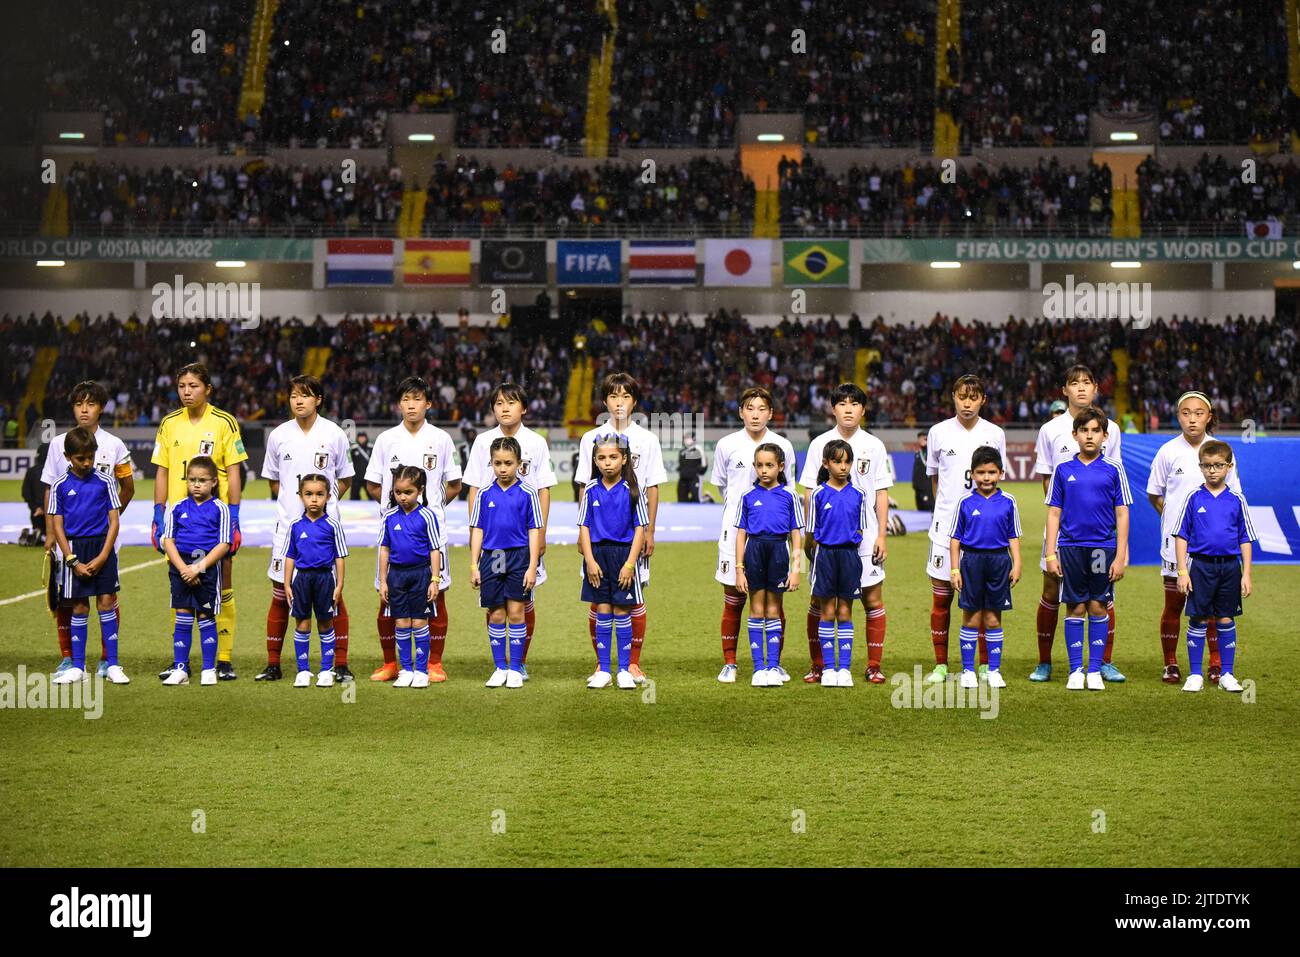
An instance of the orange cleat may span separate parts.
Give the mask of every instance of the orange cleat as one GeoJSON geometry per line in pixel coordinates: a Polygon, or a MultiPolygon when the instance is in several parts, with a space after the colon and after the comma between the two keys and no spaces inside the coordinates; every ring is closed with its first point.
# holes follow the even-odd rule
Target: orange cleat
{"type": "Polygon", "coordinates": [[[439,662],[430,662],[427,668],[428,676],[431,682],[445,682],[447,679],[447,675],[441,663],[439,662]]]}
{"type": "Polygon", "coordinates": [[[629,671],[632,676],[635,683],[639,685],[646,684],[648,680],[638,664],[632,663],[629,667],[629,671]]]}
{"type": "Polygon", "coordinates": [[[400,669],[399,664],[394,661],[383,665],[371,674],[370,680],[383,682],[392,681],[398,676],[400,669]]]}

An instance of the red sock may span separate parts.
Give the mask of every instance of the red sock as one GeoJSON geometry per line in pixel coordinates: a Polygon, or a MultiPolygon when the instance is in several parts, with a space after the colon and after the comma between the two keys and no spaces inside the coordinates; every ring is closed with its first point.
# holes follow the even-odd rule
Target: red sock
{"type": "Polygon", "coordinates": [[[721,621],[720,631],[725,664],[736,664],[736,652],[742,612],[745,600],[744,595],[727,592],[724,595],[724,608],[721,621]]]}
{"type": "Polygon", "coordinates": [[[595,603],[589,605],[589,612],[588,621],[589,631],[593,652],[596,652],[596,626],[597,616],[595,603]]]}
{"type": "Polygon", "coordinates": [[[520,660],[521,665],[526,663],[529,648],[531,644],[535,626],[535,603],[530,599],[525,606],[525,618],[526,634],[524,647],[520,660]]]}
{"type": "Polygon", "coordinates": [[[1059,602],[1040,597],[1036,620],[1037,638],[1040,664],[1051,664],[1052,650],[1059,617],[1059,602]]]}
{"type": "Polygon", "coordinates": [[[281,652],[288,625],[288,620],[291,610],[284,587],[280,585],[273,585],[271,602],[267,613],[266,630],[267,664],[278,666],[281,662],[281,652]]]}
{"type": "Polygon", "coordinates": [[[342,597],[340,597],[333,621],[333,626],[335,633],[335,666],[347,666],[348,662],[349,634],[349,617],[346,605],[342,597]]]}
{"type": "Polygon", "coordinates": [[[1209,668],[1221,668],[1221,659],[1218,642],[1217,633],[1217,618],[1212,617],[1207,620],[1206,627],[1206,638],[1209,657],[1209,668]]]}
{"type": "Polygon", "coordinates": [[[1108,627],[1108,635],[1103,656],[1103,663],[1109,664],[1111,661],[1116,630],[1116,615],[1113,601],[1107,603],[1107,610],[1109,622],[1108,627]]]}
{"type": "Polygon", "coordinates": [[[1160,639],[1165,666],[1177,665],[1177,651],[1180,635],[1181,614],[1185,603],[1185,597],[1178,591],[1175,579],[1164,578],[1164,606],[1160,618],[1160,639]]]}
{"type": "Polygon", "coordinates": [[[383,659],[385,664],[392,664],[396,662],[395,636],[395,621],[394,617],[383,615],[382,608],[377,617],[376,623],[383,659]]]}
{"type": "Polygon", "coordinates": [[[868,658],[868,668],[879,668],[882,655],[887,620],[885,607],[883,605],[867,611],[866,627],[868,658]]]}
{"type": "Polygon", "coordinates": [[[951,616],[950,609],[953,598],[952,586],[932,579],[932,605],[930,621],[931,637],[936,665],[946,665],[948,658],[949,633],[951,616]]]}
{"type": "Polygon", "coordinates": [[[445,599],[445,592],[440,591],[435,605],[435,615],[429,619],[430,639],[430,647],[429,664],[441,664],[444,651],[448,629],[448,620],[445,599]]]}
{"type": "Polygon", "coordinates": [[[631,653],[631,664],[639,666],[640,658],[646,630],[646,611],[644,603],[633,606],[631,613],[632,638],[631,653]]]}
{"type": "Polygon", "coordinates": [[[978,632],[978,638],[977,642],[978,650],[978,663],[981,665],[987,665],[989,661],[987,644],[985,631],[985,627],[981,625],[978,632]]]}
{"type": "Polygon", "coordinates": [[[70,658],[72,653],[71,646],[71,620],[72,612],[70,604],[60,603],[55,611],[57,638],[62,658],[70,658]]]}
{"type": "Polygon", "coordinates": [[[820,608],[815,598],[810,604],[807,619],[807,637],[810,654],[810,660],[813,670],[820,669],[824,666],[819,635],[820,617],[820,608]]]}

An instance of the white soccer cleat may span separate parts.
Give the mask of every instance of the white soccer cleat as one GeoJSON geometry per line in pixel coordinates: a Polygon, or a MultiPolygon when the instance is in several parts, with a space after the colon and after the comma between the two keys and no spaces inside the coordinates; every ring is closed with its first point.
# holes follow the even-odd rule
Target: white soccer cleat
{"type": "MultiPolygon", "coordinates": [[[[1201,692],[1204,687],[1204,677],[1199,674],[1190,674],[1183,685],[1181,690],[1185,692],[1201,692]]],[[[1220,680],[1222,681],[1222,675],[1220,680]]]]}
{"type": "Polygon", "coordinates": [[[736,664],[725,664],[723,668],[718,675],[717,680],[722,683],[735,683],[738,669],[736,664]]]}
{"type": "Polygon", "coordinates": [[[618,689],[627,690],[632,690],[636,688],[636,682],[630,671],[626,670],[620,670],[617,675],[616,681],[618,689]]]}
{"type": "Polygon", "coordinates": [[[990,688],[1003,688],[1007,687],[1006,682],[999,671],[990,669],[987,675],[987,683],[990,688]]]}
{"type": "Polygon", "coordinates": [[[215,685],[218,683],[217,670],[214,668],[210,669],[201,670],[200,681],[201,686],[215,685]]]}
{"type": "Polygon", "coordinates": [[[1078,669],[1071,672],[1067,681],[1066,686],[1066,690],[1084,690],[1086,686],[1085,676],[1082,669],[1078,669]]]}
{"type": "Polygon", "coordinates": [[[411,684],[411,688],[425,688],[429,686],[430,680],[427,670],[422,671],[418,670],[413,673],[411,684]]]}
{"type": "Polygon", "coordinates": [[[779,687],[789,680],[788,673],[782,678],[783,672],[778,666],[767,670],[768,678],[768,687],[779,687]]]}
{"type": "Polygon", "coordinates": [[[174,686],[185,685],[189,684],[189,674],[187,670],[183,668],[173,668],[168,675],[162,682],[165,685],[174,686]]]}
{"type": "Polygon", "coordinates": [[[963,670],[960,675],[959,682],[960,687],[966,689],[974,689],[978,688],[978,676],[975,671],[963,670]]]}
{"type": "Polygon", "coordinates": [[[315,683],[316,687],[332,687],[335,682],[335,676],[332,670],[323,670],[317,674],[315,683]]]}
{"type": "Polygon", "coordinates": [[[51,680],[51,684],[70,684],[88,679],[88,673],[82,669],[73,666],[61,672],[57,672],[51,680]]]}
{"type": "Polygon", "coordinates": [[[296,673],[293,687],[298,688],[306,688],[311,686],[313,675],[310,671],[305,670],[301,670],[296,673]]]}
{"type": "Polygon", "coordinates": [[[1087,690],[1105,690],[1105,685],[1104,680],[1099,672],[1089,672],[1086,677],[1086,686],[1087,690]]]}
{"type": "Polygon", "coordinates": [[[512,669],[507,672],[507,676],[505,686],[512,689],[521,688],[525,680],[523,674],[517,670],[512,669]]]}
{"type": "Polygon", "coordinates": [[[838,687],[838,670],[832,667],[824,667],[821,677],[821,685],[824,687],[838,687]]]}
{"type": "Polygon", "coordinates": [[[837,687],[853,687],[854,683],[850,668],[840,668],[837,672],[837,687]]]}
{"type": "Polygon", "coordinates": [[[120,665],[112,665],[107,668],[105,675],[107,679],[110,683],[121,685],[129,684],[130,680],[120,665]]]}
{"type": "Polygon", "coordinates": [[[587,681],[587,687],[590,689],[602,689],[610,686],[613,681],[612,677],[608,671],[599,670],[592,674],[587,681]]]}
{"type": "Polygon", "coordinates": [[[770,683],[769,672],[765,669],[756,669],[753,673],[751,683],[751,687],[768,687],[770,683]]]}
{"type": "Polygon", "coordinates": [[[494,688],[502,687],[506,685],[508,678],[508,673],[506,669],[497,668],[485,683],[485,687],[494,688]]]}
{"type": "Polygon", "coordinates": [[[393,682],[392,687],[397,688],[407,688],[412,686],[415,674],[412,670],[401,670],[396,678],[393,682]]]}
{"type": "Polygon", "coordinates": [[[778,665],[768,671],[774,672],[779,678],[782,684],[789,682],[791,678],[790,674],[785,669],[779,665],[778,665]]]}
{"type": "Polygon", "coordinates": [[[1224,691],[1238,693],[1242,692],[1243,688],[1241,684],[1230,671],[1220,675],[1219,684],[1220,689],[1224,691]]]}

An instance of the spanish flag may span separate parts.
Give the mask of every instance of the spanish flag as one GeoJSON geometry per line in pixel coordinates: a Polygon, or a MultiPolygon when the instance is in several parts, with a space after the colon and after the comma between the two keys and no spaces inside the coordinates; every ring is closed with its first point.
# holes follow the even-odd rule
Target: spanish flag
{"type": "Polygon", "coordinates": [[[468,285],[470,281],[470,240],[408,240],[404,244],[404,284],[409,285],[468,285]]]}

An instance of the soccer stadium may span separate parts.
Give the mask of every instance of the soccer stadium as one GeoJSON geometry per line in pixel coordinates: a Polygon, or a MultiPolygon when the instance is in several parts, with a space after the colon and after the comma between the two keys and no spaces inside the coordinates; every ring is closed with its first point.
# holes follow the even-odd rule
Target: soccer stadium
{"type": "Polygon", "coordinates": [[[29,10],[31,42],[8,57],[0,186],[0,731],[9,765],[0,787],[0,865],[10,867],[507,867],[1274,868],[1300,865],[1294,761],[1300,655],[1285,624],[1300,588],[1300,273],[1300,17],[1295,0],[1147,3],[1134,0],[558,0],[67,1],[29,10]]]}

